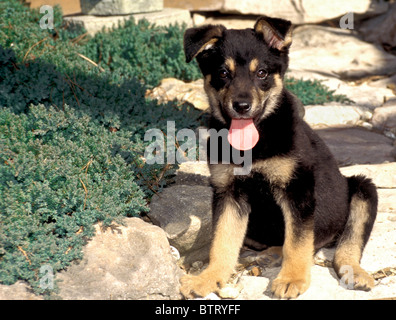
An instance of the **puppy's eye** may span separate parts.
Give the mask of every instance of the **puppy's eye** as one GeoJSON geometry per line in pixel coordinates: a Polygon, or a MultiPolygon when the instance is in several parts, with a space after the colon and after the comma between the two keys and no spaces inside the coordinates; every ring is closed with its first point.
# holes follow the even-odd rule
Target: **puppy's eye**
{"type": "Polygon", "coordinates": [[[223,69],[224,70],[220,70],[219,74],[220,78],[224,79],[228,78],[229,74],[227,70],[223,69]]]}
{"type": "Polygon", "coordinates": [[[258,69],[257,76],[258,78],[262,80],[264,80],[268,75],[268,74],[264,69],[260,69],[259,71],[258,69]]]}

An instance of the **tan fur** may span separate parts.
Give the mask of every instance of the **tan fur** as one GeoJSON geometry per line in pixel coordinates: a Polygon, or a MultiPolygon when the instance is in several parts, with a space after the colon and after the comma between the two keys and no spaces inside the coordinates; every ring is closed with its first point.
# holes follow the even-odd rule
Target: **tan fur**
{"type": "Polygon", "coordinates": [[[229,57],[225,59],[225,64],[228,69],[231,73],[235,73],[235,63],[234,59],[233,59],[229,57]]]}
{"type": "Polygon", "coordinates": [[[194,58],[200,53],[203,51],[208,49],[214,45],[218,40],[217,38],[213,38],[211,39],[207,42],[196,52],[192,58],[194,58]]]}
{"type": "Polygon", "coordinates": [[[216,187],[222,188],[226,188],[232,183],[235,176],[234,175],[234,165],[220,164],[210,164],[209,167],[211,175],[210,178],[212,184],[216,187]]]}
{"type": "Polygon", "coordinates": [[[274,77],[275,85],[269,90],[268,95],[269,95],[268,99],[266,103],[266,108],[262,118],[263,119],[270,115],[271,114],[276,110],[278,101],[282,91],[283,87],[283,82],[280,75],[278,74],[274,74],[274,77]]]}
{"type": "Polygon", "coordinates": [[[208,97],[210,108],[211,106],[211,111],[214,117],[224,122],[226,122],[222,114],[220,109],[216,106],[218,106],[218,101],[222,101],[222,94],[224,94],[224,89],[219,92],[216,91],[210,84],[211,79],[211,75],[209,75],[205,77],[204,84],[204,89],[208,97]]]}
{"type": "Polygon", "coordinates": [[[262,173],[269,181],[270,183],[278,186],[283,188],[289,183],[293,176],[294,171],[297,165],[297,163],[295,159],[291,157],[286,157],[276,156],[271,158],[254,162],[253,165],[252,170],[262,173]]]}
{"type": "Polygon", "coordinates": [[[226,203],[223,213],[221,214],[217,223],[215,233],[210,252],[210,262],[208,267],[199,276],[186,276],[181,279],[181,292],[186,297],[191,297],[193,293],[203,297],[218,290],[218,286],[224,286],[233,272],[238,260],[240,248],[242,247],[243,241],[247,227],[248,219],[247,215],[240,216],[238,212],[238,206],[231,198],[226,203]]]}
{"type": "Polygon", "coordinates": [[[351,199],[350,216],[348,223],[353,230],[350,238],[341,240],[337,247],[335,254],[334,261],[335,268],[339,272],[343,266],[348,266],[352,268],[353,272],[353,279],[354,283],[353,286],[358,289],[369,290],[374,286],[374,280],[365,270],[360,267],[360,262],[362,254],[364,227],[369,217],[368,210],[368,203],[355,197],[351,199]]]}
{"type": "Polygon", "coordinates": [[[278,192],[277,201],[281,208],[284,216],[285,224],[285,239],[282,251],[283,255],[282,268],[276,279],[273,281],[271,289],[275,296],[281,298],[294,298],[306,291],[310,284],[311,275],[310,270],[313,263],[314,245],[314,226],[313,219],[311,222],[304,225],[304,229],[300,230],[298,236],[294,232],[294,228],[293,214],[289,204],[281,192],[278,192]]]}
{"type": "Polygon", "coordinates": [[[250,72],[254,73],[255,72],[257,71],[258,63],[259,65],[259,60],[256,58],[254,58],[254,60],[253,58],[249,64],[249,68],[250,72]]]}

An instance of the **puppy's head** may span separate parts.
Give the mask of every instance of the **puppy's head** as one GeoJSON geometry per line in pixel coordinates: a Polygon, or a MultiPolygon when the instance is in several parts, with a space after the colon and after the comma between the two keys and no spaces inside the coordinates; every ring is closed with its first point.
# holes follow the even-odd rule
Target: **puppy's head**
{"type": "Polygon", "coordinates": [[[251,121],[256,124],[276,110],[277,102],[283,87],[283,77],[288,65],[288,50],[291,44],[291,22],[276,18],[262,17],[257,20],[253,29],[245,29],[241,30],[227,29],[221,25],[209,25],[188,29],[184,36],[184,46],[187,63],[196,58],[204,76],[205,86],[214,117],[228,126],[235,120],[251,121]]]}

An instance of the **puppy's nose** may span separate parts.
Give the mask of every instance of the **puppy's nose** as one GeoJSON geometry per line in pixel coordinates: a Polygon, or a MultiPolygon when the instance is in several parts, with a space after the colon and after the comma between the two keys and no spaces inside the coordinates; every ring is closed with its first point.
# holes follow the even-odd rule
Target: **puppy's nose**
{"type": "Polygon", "coordinates": [[[240,101],[237,101],[233,102],[233,109],[240,114],[243,114],[247,112],[251,109],[251,104],[247,102],[243,101],[239,102],[240,101]]]}

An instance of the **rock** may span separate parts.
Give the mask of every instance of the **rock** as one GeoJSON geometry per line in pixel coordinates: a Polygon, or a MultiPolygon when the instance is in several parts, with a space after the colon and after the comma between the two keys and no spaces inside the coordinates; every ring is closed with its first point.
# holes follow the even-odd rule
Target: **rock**
{"type": "Polygon", "coordinates": [[[395,29],[396,21],[396,5],[394,2],[387,11],[383,14],[365,21],[361,25],[359,28],[359,33],[362,34],[365,41],[382,44],[385,44],[391,47],[396,47],[396,27],[395,29]]]}
{"type": "Polygon", "coordinates": [[[121,15],[126,14],[159,11],[163,10],[163,0],[136,0],[132,1],[128,0],[80,0],[81,6],[81,13],[89,15],[121,15]]]}
{"type": "Polygon", "coordinates": [[[382,130],[389,130],[395,133],[396,133],[396,98],[395,98],[388,101],[382,106],[375,109],[374,112],[372,120],[373,125],[378,128],[382,130]]]}
{"type": "Polygon", "coordinates": [[[0,284],[0,300],[43,300],[43,297],[34,294],[29,286],[29,285],[22,281],[17,281],[15,284],[11,285],[4,285],[0,284]]]}
{"type": "Polygon", "coordinates": [[[212,192],[211,187],[195,185],[176,185],[165,188],[160,194],[153,196],[150,206],[150,211],[148,215],[154,224],[159,226],[165,231],[170,244],[179,250],[181,257],[180,263],[189,264],[198,260],[204,261],[208,260],[208,255],[212,234],[212,221],[211,204],[212,192]]]}
{"type": "Polygon", "coordinates": [[[334,1],[328,0],[318,2],[314,0],[302,0],[298,1],[288,0],[280,0],[275,2],[270,0],[254,0],[248,1],[226,0],[221,1],[211,0],[192,0],[188,1],[178,0],[165,0],[165,6],[175,7],[188,9],[192,11],[219,11],[222,13],[231,14],[235,13],[249,15],[265,15],[288,19],[296,24],[311,23],[315,23],[336,18],[351,12],[367,15],[375,15],[386,11],[388,4],[381,2],[375,2],[368,0],[356,0],[345,2],[338,0],[334,1]]]}
{"type": "MultiPolygon", "coordinates": [[[[378,188],[396,188],[396,161],[391,163],[376,164],[364,165],[357,165],[341,168],[341,172],[346,176],[350,176],[359,174],[363,174],[372,179],[378,188]]],[[[396,206],[396,200],[395,202],[395,208],[396,206]]]]}
{"type": "Polygon", "coordinates": [[[164,6],[166,7],[179,8],[186,9],[192,11],[217,11],[221,9],[223,1],[215,0],[191,0],[187,1],[183,0],[164,0],[164,6]]]}
{"type": "Polygon", "coordinates": [[[69,30],[78,30],[85,29],[92,37],[96,32],[101,32],[103,28],[108,31],[108,30],[119,25],[123,25],[125,20],[129,19],[132,17],[137,21],[144,19],[148,20],[150,23],[154,23],[158,26],[168,26],[169,24],[173,24],[177,22],[180,24],[184,23],[188,26],[192,26],[192,21],[189,10],[187,10],[172,8],[165,8],[161,11],[157,12],[133,14],[129,15],[103,16],[83,15],[71,16],[63,18],[69,30]]]}
{"type": "Polygon", "coordinates": [[[314,105],[305,107],[305,115],[304,119],[310,126],[314,128],[318,127],[341,126],[346,126],[344,125],[352,126],[356,125],[361,121],[370,119],[372,115],[368,108],[361,107],[350,105],[342,105],[332,102],[334,103],[323,105],[314,105]]]}
{"type": "Polygon", "coordinates": [[[386,4],[374,3],[368,0],[363,1],[359,0],[344,2],[340,0],[333,1],[329,0],[318,2],[314,0],[302,0],[297,2],[290,0],[282,0],[275,2],[267,0],[267,1],[258,0],[248,1],[225,0],[221,12],[226,13],[254,14],[256,15],[265,14],[270,16],[274,16],[291,20],[294,24],[315,23],[336,18],[351,12],[365,14],[377,14],[385,11],[388,7],[386,4]]]}
{"type": "Polygon", "coordinates": [[[84,256],[81,262],[75,263],[57,276],[57,280],[62,280],[59,283],[60,291],[59,295],[64,299],[82,300],[91,299],[99,300],[108,299],[143,299],[147,300],[162,299],[180,299],[179,288],[179,278],[182,273],[171,254],[169,244],[164,231],[156,226],[149,224],[138,218],[129,218],[124,220],[126,226],[109,227],[103,230],[97,224],[95,237],[84,248],[84,256]]]}
{"type": "Polygon", "coordinates": [[[207,17],[203,24],[215,24],[213,25],[221,24],[230,29],[239,29],[252,28],[256,22],[257,18],[256,16],[246,16],[240,15],[229,14],[225,15],[219,15],[211,16],[207,17]]]}
{"type": "Polygon", "coordinates": [[[184,185],[196,185],[209,186],[209,182],[210,174],[209,168],[207,162],[197,161],[189,161],[180,163],[179,168],[176,172],[176,176],[175,181],[177,184],[184,185]]]}
{"type": "Polygon", "coordinates": [[[321,74],[319,70],[301,70],[290,68],[286,75],[288,77],[292,77],[296,79],[311,80],[317,80],[334,92],[334,94],[344,95],[353,102],[354,107],[355,106],[366,108],[372,110],[383,105],[385,100],[386,101],[395,96],[391,88],[387,88],[387,83],[373,87],[372,82],[358,85],[340,80],[337,75],[325,73],[321,74]]]}
{"type": "Polygon", "coordinates": [[[325,142],[335,157],[340,166],[344,166],[356,164],[382,163],[387,161],[392,162],[395,160],[395,148],[392,139],[386,137],[380,134],[361,128],[331,128],[327,129],[315,130],[325,142]]]}
{"type": "Polygon", "coordinates": [[[226,299],[236,299],[239,295],[242,288],[243,287],[236,288],[238,287],[227,285],[219,290],[218,294],[221,298],[226,299]]]}
{"type": "Polygon", "coordinates": [[[374,75],[390,75],[396,73],[396,56],[390,54],[386,52],[380,47],[363,41],[354,36],[351,30],[344,30],[337,28],[310,25],[296,28],[293,34],[293,42],[290,52],[290,70],[303,70],[316,72],[320,74],[339,77],[340,79],[355,80],[374,75]]]}
{"type": "Polygon", "coordinates": [[[187,102],[193,105],[197,109],[201,110],[205,110],[209,108],[208,100],[203,88],[203,80],[201,79],[193,82],[187,83],[177,79],[173,78],[166,78],[161,81],[160,85],[152,90],[150,90],[146,93],[146,97],[152,99],[157,99],[161,103],[165,103],[176,99],[181,102],[187,102]]]}

